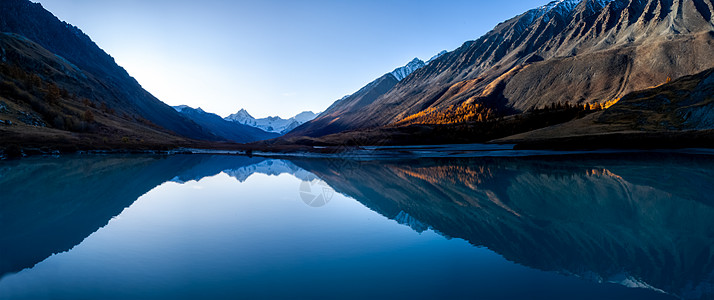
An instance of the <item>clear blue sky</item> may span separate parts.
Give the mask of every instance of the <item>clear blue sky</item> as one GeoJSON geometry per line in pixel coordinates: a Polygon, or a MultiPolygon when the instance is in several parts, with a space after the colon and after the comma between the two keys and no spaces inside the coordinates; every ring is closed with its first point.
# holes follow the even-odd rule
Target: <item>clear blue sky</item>
{"type": "Polygon", "coordinates": [[[454,50],[464,42],[478,38],[499,23],[532,8],[545,4],[548,0],[498,1],[409,1],[405,0],[309,1],[144,0],[34,0],[63,20],[79,27],[133,76],[150,92],[169,105],[185,104],[226,116],[244,107],[255,117],[279,115],[289,117],[305,110],[322,111],[337,99],[356,91],[367,83],[417,57],[425,60],[442,50],[454,50]]]}

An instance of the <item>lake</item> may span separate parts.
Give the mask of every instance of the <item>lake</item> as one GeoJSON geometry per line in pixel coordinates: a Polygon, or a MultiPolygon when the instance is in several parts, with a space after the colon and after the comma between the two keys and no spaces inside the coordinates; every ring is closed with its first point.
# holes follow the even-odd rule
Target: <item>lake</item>
{"type": "Polygon", "coordinates": [[[288,298],[561,299],[714,299],[714,155],[669,153],[615,153],[555,156],[361,160],[314,158],[283,160],[223,155],[83,155],[56,157],[34,157],[13,161],[0,161],[0,299],[221,299],[288,298]]]}

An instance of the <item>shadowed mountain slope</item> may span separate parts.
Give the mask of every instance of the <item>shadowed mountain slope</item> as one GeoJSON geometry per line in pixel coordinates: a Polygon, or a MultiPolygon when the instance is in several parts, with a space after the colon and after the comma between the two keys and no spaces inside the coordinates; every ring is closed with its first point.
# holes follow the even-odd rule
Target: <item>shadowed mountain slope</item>
{"type": "MultiPolygon", "coordinates": [[[[144,148],[159,149],[185,145],[192,142],[140,116],[130,112],[131,106],[117,105],[113,100],[115,90],[106,86],[99,79],[63,58],[22,36],[8,33],[0,33],[0,134],[0,146],[16,145],[27,147],[47,147],[59,150],[126,148],[144,148]]],[[[186,122],[200,131],[202,136],[212,140],[221,139],[185,118],[180,117],[186,122]]]]}
{"type": "MultiPolygon", "coordinates": [[[[75,82],[67,81],[61,86],[69,91],[98,103],[104,103],[116,111],[137,118],[142,118],[178,134],[189,138],[215,140],[216,138],[196,124],[188,120],[144,90],[123,68],[117,65],[114,59],[97,46],[90,38],[77,28],[58,19],[39,4],[24,0],[2,0],[0,4],[0,31],[13,33],[35,42],[58,56],[58,59],[63,60],[70,66],[69,70],[76,69],[80,73],[75,82]]],[[[42,78],[48,81],[54,81],[54,78],[42,78]]]]}

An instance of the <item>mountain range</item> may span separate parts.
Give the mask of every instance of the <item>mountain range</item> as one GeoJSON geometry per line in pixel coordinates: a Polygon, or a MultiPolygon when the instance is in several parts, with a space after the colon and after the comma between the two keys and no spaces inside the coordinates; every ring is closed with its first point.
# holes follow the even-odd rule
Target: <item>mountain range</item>
{"type": "Polygon", "coordinates": [[[231,141],[242,143],[247,143],[274,138],[279,136],[279,134],[268,132],[256,127],[228,121],[215,114],[206,112],[199,107],[195,109],[185,105],[173,107],[175,110],[201,126],[217,136],[223,137],[231,141]]]}
{"type": "Polygon", "coordinates": [[[434,56],[426,63],[418,58],[415,58],[404,66],[396,69],[374,80],[358,91],[335,102],[322,113],[313,120],[302,125],[287,134],[288,137],[303,136],[308,136],[315,137],[338,132],[352,128],[345,126],[339,121],[342,116],[348,115],[353,112],[361,110],[392,89],[400,82],[416,71],[426,66],[448,52],[442,51],[434,56]]]}
{"type": "MultiPolygon", "coordinates": [[[[45,82],[52,82],[72,93],[85,98],[98,105],[104,104],[121,115],[125,114],[136,120],[145,120],[184,137],[197,139],[214,140],[219,139],[211,135],[196,124],[184,118],[170,107],[157,99],[149,93],[105,52],[101,49],[85,34],[78,28],[58,19],[39,4],[24,0],[2,0],[0,4],[0,32],[12,33],[21,42],[29,43],[23,50],[24,59],[18,61],[8,57],[3,59],[4,63],[19,66],[29,73],[36,74],[45,82]],[[48,64],[52,66],[60,66],[58,72],[47,75],[39,70],[48,64]]],[[[1,52],[19,50],[16,46],[1,52]]],[[[44,120],[51,124],[53,120],[44,120]]]]}
{"type": "MultiPolygon", "coordinates": [[[[287,135],[285,141],[294,143],[301,137],[328,137],[332,143],[342,143],[358,134],[369,135],[376,129],[383,128],[378,136],[417,132],[414,126],[422,127],[458,123],[481,124],[563,104],[617,109],[618,101],[631,93],[667,83],[671,80],[705,71],[714,67],[714,26],[712,22],[714,7],[710,1],[698,0],[661,1],[657,0],[561,0],[533,9],[500,24],[483,36],[437,58],[399,81],[391,74],[379,78],[348,98],[337,101],[321,116],[303,125],[287,135]]],[[[521,126],[523,132],[536,128],[521,126]]],[[[669,131],[667,127],[658,127],[657,131],[669,131]]]]}
{"type": "MultiPolygon", "coordinates": [[[[61,21],[37,3],[24,0],[2,0],[0,6],[0,100],[0,148],[6,149],[10,145],[19,145],[23,148],[40,148],[72,152],[81,149],[114,149],[121,148],[160,149],[180,146],[191,147],[223,147],[224,142],[245,143],[274,138],[280,135],[229,121],[198,109],[175,109],[155,98],[77,27],[61,21]]],[[[300,114],[300,121],[308,117],[300,114]]]]}
{"type": "Polygon", "coordinates": [[[284,119],[277,116],[273,116],[265,118],[261,118],[257,119],[251,116],[245,109],[241,109],[236,113],[224,118],[228,121],[254,127],[269,132],[281,134],[285,134],[303,124],[316,118],[318,114],[316,114],[311,111],[306,111],[288,119],[284,119]]]}
{"type": "Polygon", "coordinates": [[[558,0],[533,9],[501,23],[484,35],[450,52],[443,51],[425,62],[417,58],[371,82],[356,92],[336,101],[318,116],[308,111],[287,120],[276,117],[254,119],[245,109],[224,119],[201,110],[185,107],[177,110],[156,99],[79,29],[58,19],[40,5],[26,0],[3,0],[0,4],[0,99],[0,143],[5,146],[18,143],[25,147],[76,148],[98,149],[113,148],[220,147],[225,144],[251,142],[268,139],[263,145],[308,145],[469,143],[490,141],[527,143],[539,147],[585,139],[596,148],[605,139],[620,136],[618,141],[627,140],[635,134],[655,144],[663,140],[711,141],[714,147],[714,120],[711,116],[711,71],[714,67],[714,5],[711,0],[558,0]]]}

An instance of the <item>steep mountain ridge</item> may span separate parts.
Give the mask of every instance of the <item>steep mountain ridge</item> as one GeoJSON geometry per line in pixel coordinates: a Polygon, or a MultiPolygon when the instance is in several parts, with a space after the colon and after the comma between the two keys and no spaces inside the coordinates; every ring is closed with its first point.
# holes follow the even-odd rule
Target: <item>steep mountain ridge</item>
{"type": "Polygon", "coordinates": [[[421,59],[415,58],[404,66],[397,68],[393,71],[382,76],[369,83],[358,91],[341,99],[336,101],[315,119],[305,123],[286,134],[286,137],[307,136],[316,137],[349,129],[349,126],[340,121],[341,116],[360,110],[369,105],[396,86],[401,81],[410,76],[410,75],[446,54],[446,51],[442,51],[431,58],[428,63],[424,63],[421,59]]]}
{"type": "Polygon", "coordinates": [[[402,80],[415,71],[420,68],[424,67],[426,64],[421,60],[417,58],[414,58],[414,59],[404,66],[396,69],[390,73],[399,81],[400,81],[402,80]]]}
{"type": "Polygon", "coordinates": [[[304,131],[304,135],[317,136],[345,130],[386,126],[418,113],[431,111],[437,112],[466,103],[480,103],[500,109],[504,114],[514,114],[558,102],[575,104],[602,103],[615,100],[630,92],[661,84],[672,78],[693,74],[714,67],[714,27],[711,16],[714,12],[713,2],[706,0],[587,0],[555,1],[505,21],[480,38],[444,55],[408,76],[367,105],[340,110],[340,114],[325,114],[320,127],[331,124],[326,130],[304,131]]]}
{"type": "MultiPolygon", "coordinates": [[[[0,33],[0,145],[4,148],[13,145],[20,147],[41,148],[64,151],[107,149],[162,149],[195,143],[177,135],[139,116],[131,115],[126,111],[105,102],[102,96],[109,95],[113,92],[99,81],[93,75],[23,36],[10,33],[0,33]]],[[[196,124],[186,120],[201,130],[202,135],[213,140],[219,139],[196,124]]]]}
{"type": "Polygon", "coordinates": [[[56,54],[64,60],[84,71],[84,75],[92,81],[92,89],[80,89],[70,92],[75,92],[94,101],[104,103],[116,111],[148,120],[153,123],[179,134],[190,138],[211,140],[216,139],[198,125],[188,120],[144,90],[137,81],[133,78],[121,67],[117,65],[114,59],[96,45],[89,37],[76,27],[61,21],[51,13],[44,9],[41,4],[23,0],[2,0],[0,4],[0,32],[9,32],[17,34],[37,43],[51,52],[56,54]]]}

